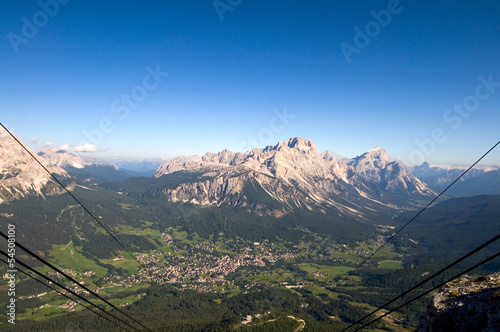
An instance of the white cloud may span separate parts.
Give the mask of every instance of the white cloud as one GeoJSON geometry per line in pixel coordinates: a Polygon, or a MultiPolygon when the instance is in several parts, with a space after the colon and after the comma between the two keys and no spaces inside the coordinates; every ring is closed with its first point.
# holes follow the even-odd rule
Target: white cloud
{"type": "Polygon", "coordinates": [[[54,144],[52,142],[48,141],[46,141],[43,146],[44,148],[49,147],[50,147],[54,144]]]}
{"type": "Polygon", "coordinates": [[[82,145],[74,147],[72,150],[72,151],[77,152],[95,152],[99,151],[96,145],[88,143],[82,145]]]}
{"type": "Polygon", "coordinates": [[[60,150],[69,151],[71,148],[72,143],[71,145],[71,143],[67,143],[59,147],[60,150]]]}

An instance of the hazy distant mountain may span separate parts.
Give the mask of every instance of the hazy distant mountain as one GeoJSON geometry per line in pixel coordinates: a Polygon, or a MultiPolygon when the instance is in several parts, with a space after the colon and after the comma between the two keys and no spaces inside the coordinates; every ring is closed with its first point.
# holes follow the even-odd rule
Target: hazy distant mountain
{"type": "MultiPolygon", "coordinates": [[[[472,196],[482,194],[500,194],[500,172],[494,167],[487,167],[477,168],[477,167],[470,170],[452,187],[445,194],[455,196],[472,196]]],[[[460,176],[467,168],[466,166],[462,167],[457,166],[435,165],[429,165],[426,161],[422,165],[411,168],[411,173],[432,187],[439,191],[444,189],[460,176]]]]}
{"type": "MultiPolygon", "coordinates": [[[[48,195],[60,193],[61,191],[60,187],[53,182],[50,175],[16,142],[2,129],[0,133],[0,203],[24,196],[29,194],[36,195],[48,195]]],[[[39,161],[52,173],[62,178],[68,177],[67,172],[60,167],[54,166],[42,157],[39,157],[39,161]]],[[[30,150],[33,155],[37,154],[30,150]]]]}
{"type": "Polygon", "coordinates": [[[280,215],[296,208],[315,209],[333,208],[341,215],[356,216],[362,218],[374,211],[385,210],[395,211],[401,207],[408,207],[422,199],[435,195],[434,191],[406,170],[399,162],[393,161],[382,148],[377,147],[351,160],[340,158],[329,152],[319,154],[312,140],[299,138],[292,138],[274,145],[241,153],[224,150],[218,153],[208,153],[203,156],[178,157],[162,165],[154,176],[159,178],[183,172],[183,179],[178,184],[154,191],[155,195],[162,195],[174,202],[180,201],[204,205],[213,205],[228,204],[240,206],[248,206],[258,211],[280,215]]]}
{"type": "Polygon", "coordinates": [[[84,159],[67,151],[55,148],[47,148],[38,153],[39,156],[44,158],[53,165],[63,168],[70,174],[81,180],[102,182],[111,181],[123,181],[132,176],[132,175],[118,169],[118,166],[112,163],[101,163],[85,161],[84,159]]]}
{"type": "Polygon", "coordinates": [[[101,163],[103,162],[112,163],[118,166],[120,170],[125,172],[134,176],[145,176],[149,177],[154,175],[157,170],[161,165],[165,163],[166,159],[162,158],[151,158],[147,159],[135,158],[114,158],[106,158],[96,159],[96,161],[101,163]]]}
{"type": "Polygon", "coordinates": [[[458,196],[472,196],[484,194],[491,195],[500,195],[500,169],[497,170],[489,171],[474,177],[471,177],[454,185],[449,191],[449,195],[458,196]]]}
{"type": "Polygon", "coordinates": [[[83,159],[67,151],[59,149],[52,147],[48,147],[37,154],[42,157],[53,165],[60,167],[72,167],[80,169],[93,163],[85,161],[83,159]]]}
{"type": "MultiPolygon", "coordinates": [[[[416,166],[411,169],[411,173],[432,187],[438,190],[443,190],[457,178],[463,173],[466,168],[462,168],[451,166],[431,166],[429,163],[425,162],[422,165],[416,166]]],[[[462,181],[472,177],[485,173],[485,170],[481,169],[472,169],[460,180],[462,181]]]]}

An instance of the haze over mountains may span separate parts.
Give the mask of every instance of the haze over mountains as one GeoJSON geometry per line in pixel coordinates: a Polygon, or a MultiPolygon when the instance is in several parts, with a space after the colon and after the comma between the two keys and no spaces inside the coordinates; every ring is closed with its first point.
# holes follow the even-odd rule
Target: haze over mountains
{"type": "MultiPolygon", "coordinates": [[[[500,172],[498,167],[486,166],[473,168],[466,174],[451,188],[447,192],[448,195],[455,196],[472,196],[481,194],[500,195],[500,172]]],[[[465,166],[463,167],[440,165],[429,165],[426,161],[421,165],[410,168],[413,174],[437,190],[443,190],[463,173],[469,167],[465,166]]]]}
{"type": "MultiPolygon", "coordinates": [[[[462,173],[463,169],[433,166],[426,163],[409,169],[397,161],[393,161],[384,149],[376,147],[352,159],[343,158],[328,151],[319,153],[312,139],[291,138],[275,145],[262,148],[255,148],[245,152],[233,152],[228,150],[202,155],[177,157],[161,165],[154,174],[153,178],[144,180],[158,184],[149,187],[142,194],[161,196],[173,202],[188,202],[201,205],[216,205],[227,204],[246,207],[264,214],[282,215],[296,208],[313,209],[333,208],[341,214],[363,217],[375,210],[392,211],[413,206],[422,200],[434,196],[462,173]],[[174,175],[177,179],[175,185],[163,186],[159,178],[174,175]]],[[[13,199],[28,193],[43,195],[43,188],[52,180],[21,147],[8,136],[4,135],[0,139],[0,166],[2,171],[0,200],[13,199]]],[[[81,181],[93,182],[122,181],[142,173],[121,169],[113,163],[100,163],[88,161],[69,152],[55,148],[47,148],[38,153],[38,158],[51,172],[64,178],[69,178],[68,172],[81,181]]],[[[500,194],[500,170],[483,169],[472,169],[448,194],[456,196],[469,196],[479,194],[500,194]]],[[[141,161],[143,167],[154,167],[161,159],[149,162],[141,161]]],[[[127,189],[126,181],[120,191],[136,191],[138,188],[127,189]]]]}
{"type": "Polygon", "coordinates": [[[87,161],[80,157],[66,151],[54,148],[47,148],[38,153],[39,157],[43,158],[53,165],[57,166],[62,168],[74,176],[81,180],[101,182],[112,181],[123,181],[134,175],[120,169],[118,166],[112,163],[107,162],[105,163],[100,163],[87,161]]]}

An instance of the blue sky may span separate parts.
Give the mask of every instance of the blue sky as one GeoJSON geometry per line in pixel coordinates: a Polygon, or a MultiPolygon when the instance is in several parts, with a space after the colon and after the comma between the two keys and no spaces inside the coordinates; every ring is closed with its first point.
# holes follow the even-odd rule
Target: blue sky
{"type": "MultiPolygon", "coordinates": [[[[58,147],[63,146],[87,156],[170,157],[182,154],[199,154],[227,149],[238,151],[265,146],[295,136],[313,139],[320,151],[329,150],[345,157],[354,157],[377,145],[386,149],[393,157],[412,163],[472,163],[499,139],[500,111],[500,4],[496,1],[460,2],[395,0],[360,2],[348,1],[286,2],[254,0],[186,1],[114,1],[43,0],[37,1],[4,1],[0,3],[1,52],[0,119],[33,149],[40,150],[46,143],[58,147]]],[[[500,151],[494,151],[484,163],[500,165],[500,151]]]]}

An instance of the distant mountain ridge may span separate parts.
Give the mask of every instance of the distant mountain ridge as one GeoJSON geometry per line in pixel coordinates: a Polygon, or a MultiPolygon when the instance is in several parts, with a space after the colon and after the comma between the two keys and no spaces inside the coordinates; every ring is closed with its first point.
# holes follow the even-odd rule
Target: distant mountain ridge
{"type": "Polygon", "coordinates": [[[104,158],[99,158],[93,161],[100,163],[111,163],[118,166],[120,170],[124,171],[132,175],[137,176],[142,176],[149,177],[154,175],[154,174],[161,165],[164,164],[167,159],[163,158],[142,158],[110,157],[104,158]]]}
{"type": "Polygon", "coordinates": [[[38,156],[43,158],[53,165],[60,167],[67,171],[70,174],[75,176],[81,180],[88,182],[123,181],[132,176],[129,174],[120,170],[118,166],[112,163],[100,163],[87,161],[82,158],[67,151],[51,147],[38,152],[38,156]]]}
{"type": "Polygon", "coordinates": [[[319,153],[312,140],[295,137],[261,149],[255,148],[245,152],[234,152],[227,150],[203,155],[177,157],[160,166],[154,177],[159,178],[182,171],[194,175],[189,180],[176,186],[155,191],[154,195],[162,195],[174,202],[187,202],[203,205],[214,205],[227,204],[243,206],[252,206],[258,210],[266,210],[265,202],[274,202],[274,213],[281,214],[297,208],[313,209],[334,208],[341,214],[363,217],[371,210],[396,210],[403,206],[408,207],[420,200],[435,195],[434,191],[404,168],[402,164],[392,160],[384,149],[377,147],[353,159],[345,159],[337,157],[330,152],[319,153]]]}
{"type": "Polygon", "coordinates": [[[77,156],[67,151],[52,147],[49,147],[39,152],[38,156],[42,157],[48,161],[53,165],[59,167],[72,167],[80,169],[88,165],[92,164],[92,162],[88,162],[77,156]]]}
{"type": "MultiPolygon", "coordinates": [[[[496,195],[500,194],[500,168],[492,166],[488,167],[483,166],[470,169],[456,184],[447,191],[447,194],[455,197],[480,195],[481,194],[496,195]]],[[[414,175],[425,182],[433,188],[437,190],[443,190],[460,176],[469,167],[465,166],[460,167],[458,166],[434,165],[425,162],[418,166],[413,166],[410,170],[414,175]]]]}
{"type": "MultiPolygon", "coordinates": [[[[399,210],[413,207],[437,195],[432,185],[437,189],[454,180],[464,169],[433,166],[426,163],[408,170],[402,163],[393,160],[384,149],[378,146],[352,159],[343,158],[329,151],[319,153],[312,140],[294,137],[271,146],[256,148],[243,152],[223,151],[192,156],[181,156],[164,163],[155,172],[153,179],[175,175],[166,187],[161,181],[152,182],[144,194],[164,197],[173,202],[187,202],[200,205],[219,205],[224,204],[247,207],[257,213],[282,215],[296,209],[334,209],[341,215],[369,218],[371,211],[390,211],[397,214],[399,210]]],[[[28,194],[43,195],[43,189],[50,180],[19,148],[4,135],[2,142],[2,177],[0,181],[2,192],[0,199],[9,200],[28,194]]],[[[134,175],[119,169],[115,164],[91,162],[69,152],[55,148],[47,148],[38,153],[38,158],[51,169],[53,173],[68,179],[72,174],[77,182],[99,183],[111,181],[124,181],[134,175]]],[[[449,193],[455,196],[469,196],[479,194],[498,194],[500,186],[500,171],[488,171],[484,169],[472,169],[465,179],[450,189],[449,193]]]]}
{"type": "Polygon", "coordinates": [[[500,169],[486,172],[475,177],[472,177],[465,180],[456,184],[454,187],[450,188],[450,194],[456,196],[473,196],[482,194],[493,195],[500,195],[500,169]]]}

